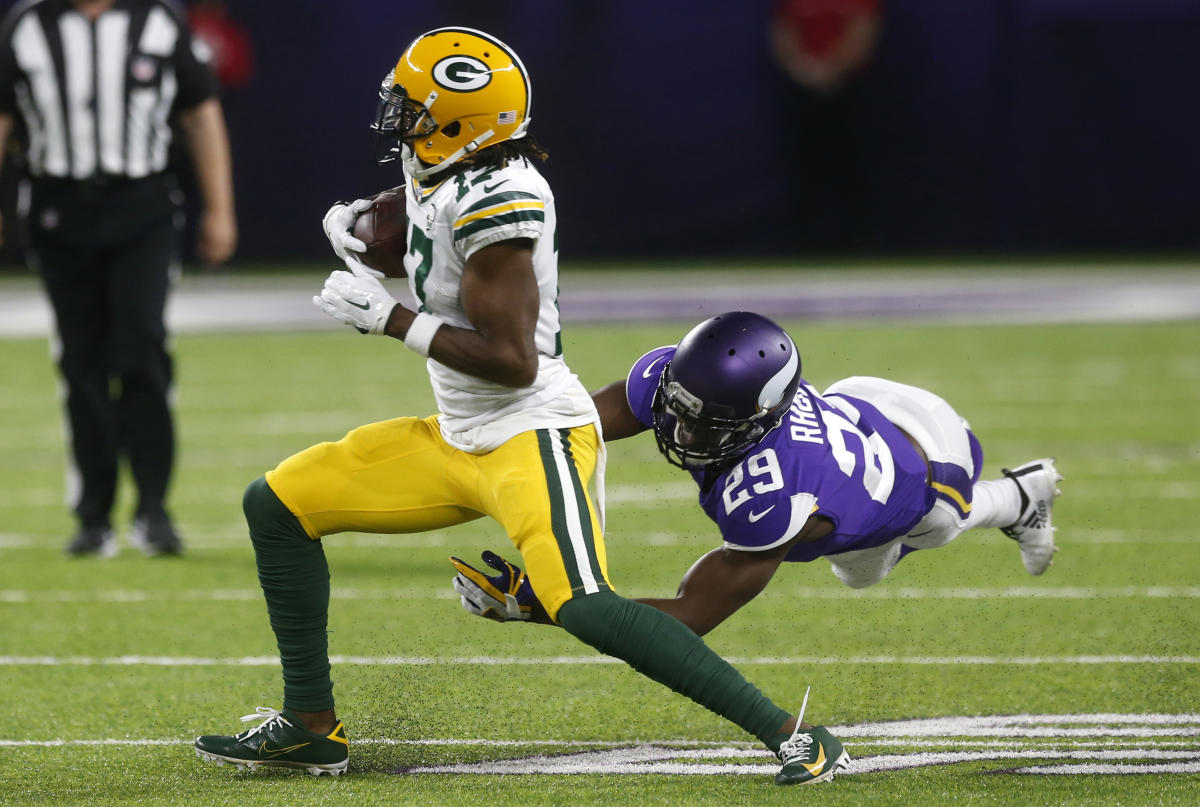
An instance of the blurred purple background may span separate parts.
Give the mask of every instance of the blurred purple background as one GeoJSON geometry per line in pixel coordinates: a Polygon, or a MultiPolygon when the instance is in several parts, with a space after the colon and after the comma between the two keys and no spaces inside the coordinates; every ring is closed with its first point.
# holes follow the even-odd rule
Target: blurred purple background
{"type": "Polygon", "coordinates": [[[678,0],[440,0],[432,2],[227,0],[228,10],[253,36],[255,71],[249,83],[224,97],[234,147],[242,260],[322,259],[329,255],[319,224],[327,205],[398,183],[398,169],[374,165],[368,131],[379,82],[415,34],[447,24],[481,28],[503,39],[520,54],[533,79],[533,133],[552,155],[545,169],[557,193],[563,258],[1049,253],[1194,252],[1200,244],[1200,2],[1194,0],[885,0],[882,30],[874,58],[843,103],[848,133],[835,154],[839,202],[825,205],[826,188],[806,188],[789,170],[804,139],[792,87],[773,63],[766,44],[770,0],[701,3],[678,0]]]}

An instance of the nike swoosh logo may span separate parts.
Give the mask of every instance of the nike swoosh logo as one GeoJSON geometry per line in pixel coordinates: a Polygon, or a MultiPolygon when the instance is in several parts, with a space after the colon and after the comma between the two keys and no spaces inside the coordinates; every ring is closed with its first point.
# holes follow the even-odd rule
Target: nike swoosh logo
{"type": "Polygon", "coordinates": [[[814,763],[800,763],[805,768],[814,776],[819,775],[826,762],[826,755],[823,746],[818,743],[819,753],[817,759],[814,763]]]}
{"type": "Polygon", "coordinates": [[[312,744],[310,742],[306,742],[280,749],[273,749],[269,748],[268,744],[265,740],[258,750],[260,758],[273,758],[296,750],[312,744]]]}
{"type": "Polygon", "coordinates": [[[657,358],[643,371],[642,376],[645,380],[651,378],[652,374],[651,372],[655,365],[661,361],[665,358],[665,356],[661,356],[657,358]]]}
{"type": "Polygon", "coordinates": [[[345,300],[348,304],[365,311],[370,309],[369,304],[365,303],[357,303],[350,300],[345,300]]]}
{"type": "Polygon", "coordinates": [[[483,191],[486,193],[490,193],[509,181],[510,180],[505,179],[492,185],[483,184],[483,191]]]}
{"type": "Polygon", "coordinates": [[[755,523],[765,517],[769,512],[775,508],[775,504],[770,506],[761,512],[757,513],[751,511],[749,514],[748,519],[750,523],[755,523]]]}

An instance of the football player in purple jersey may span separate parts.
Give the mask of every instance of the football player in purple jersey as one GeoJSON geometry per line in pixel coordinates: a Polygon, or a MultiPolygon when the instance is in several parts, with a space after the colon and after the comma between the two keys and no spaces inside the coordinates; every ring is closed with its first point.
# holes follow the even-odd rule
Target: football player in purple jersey
{"type": "MultiPolygon", "coordinates": [[[[837,577],[849,587],[865,588],[881,581],[909,551],[943,546],[969,528],[997,527],[1017,542],[1027,572],[1039,576],[1050,566],[1055,547],[1051,514],[1060,476],[1052,459],[1032,460],[994,480],[981,481],[982,448],[969,426],[944,400],[928,391],[880,378],[854,377],[838,381],[820,393],[802,378],[800,355],[788,334],[771,320],[750,312],[729,312],[708,319],[691,330],[676,346],[657,348],[637,359],[626,379],[593,393],[607,441],[652,429],[660,450],[669,462],[689,472],[699,486],[699,504],[719,528],[724,544],[701,557],[685,575],[674,598],[641,600],[677,617],[699,634],[706,634],[759,593],[782,563],[828,558],[837,577]]],[[[468,611],[479,594],[462,574],[455,580],[468,611]]]]}
{"type": "MultiPolygon", "coordinates": [[[[881,581],[909,551],[943,546],[970,528],[998,528],[1017,542],[1026,571],[1037,576],[1049,567],[1055,548],[1051,512],[1061,478],[1052,459],[1032,460],[994,480],[981,481],[982,448],[969,426],[943,399],[928,391],[881,378],[853,377],[838,381],[820,393],[802,378],[800,356],[790,336],[772,320],[750,312],[729,312],[699,323],[675,346],[656,348],[636,360],[627,378],[593,393],[607,441],[653,430],[660,451],[670,463],[689,472],[699,487],[699,504],[719,528],[724,543],[701,557],[684,575],[675,597],[639,600],[672,615],[703,636],[760,593],[782,563],[828,558],[837,577],[849,587],[865,588],[881,581]]],[[[454,557],[456,589],[466,611],[500,621],[540,619],[532,584],[521,571],[489,551],[483,560],[500,574],[488,576],[454,557]]]]}

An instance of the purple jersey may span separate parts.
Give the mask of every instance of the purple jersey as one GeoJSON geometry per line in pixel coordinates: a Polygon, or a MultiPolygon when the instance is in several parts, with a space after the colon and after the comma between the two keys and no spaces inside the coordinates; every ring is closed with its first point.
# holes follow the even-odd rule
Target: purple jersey
{"type": "MultiPolygon", "coordinates": [[[[787,561],[810,561],[818,557],[877,546],[906,533],[933,507],[934,493],[926,484],[927,466],[905,436],[872,405],[860,399],[837,395],[824,398],[802,379],[791,408],[781,423],[734,465],[710,480],[704,472],[691,472],[700,487],[700,505],[715,522],[730,549],[761,551],[784,544],[796,535],[810,516],[819,515],[833,522],[834,531],[819,541],[797,544],[788,552],[787,561]]],[[[672,346],[653,350],[636,361],[626,381],[626,396],[636,417],[644,426],[653,427],[652,402],[662,371],[676,349],[672,346]]]]}

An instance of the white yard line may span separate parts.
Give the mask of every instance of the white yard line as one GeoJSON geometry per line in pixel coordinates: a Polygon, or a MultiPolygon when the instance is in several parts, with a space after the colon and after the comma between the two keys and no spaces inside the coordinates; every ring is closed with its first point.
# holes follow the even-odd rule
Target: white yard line
{"type": "MultiPolygon", "coordinates": [[[[835,735],[846,739],[853,758],[843,776],[965,763],[1016,760],[1040,763],[987,773],[1034,775],[1148,775],[1200,773],[1200,749],[1193,738],[1200,736],[1200,714],[1068,714],[934,718],[828,727],[835,735]],[[865,753],[886,746],[915,749],[907,753],[865,753]]],[[[770,753],[753,742],[686,740],[590,740],[462,738],[393,739],[389,738],[355,738],[354,745],[548,749],[537,754],[456,764],[419,766],[395,771],[399,774],[556,775],[772,775],[778,764],[770,753]]],[[[192,739],[30,739],[0,738],[0,748],[127,747],[188,746],[192,739]]]]}
{"type": "MultiPolygon", "coordinates": [[[[928,600],[981,600],[996,599],[1041,600],[1160,599],[1187,600],[1200,598],[1200,586],[1127,586],[1105,587],[1041,586],[924,588],[883,584],[872,589],[853,589],[841,587],[794,586],[779,580],[771,590],[793,597],[811,599],[928,600]]],[[[238,589],[187,589],[157,590],[143,589],[63,590],[0,589],[0,604],[96,603],[115,604],[135,604],[153,602],[198,602],[259,601],[263,597],[260,588],[238,589]]],[[[361,589],[333,587],[331,601],[384,601],[457,599],[458,595],[447,586],[429,588],[361,589]]],[[[653,592],[632,592],[633,596],[651,596],[653,592]]]]}
{"type": "MultiPolygon", "coordinates": [[[[741,665],[784,666],[847,665],[967,666],[1107,665],[1154,664],[1200,665],[1200,656],[1130,655],[1031,656],[832,656],[754,657],[726,656],[731,663],[741,665]]],[[[0,667],[23,666],[97,666],[138,667],[279,666],[278,657],[269,656],[224,657],[135,655],[104,656],[0,655],[0,667]]],[[[607,656],[504,657],[500,656],[363,656],[337,655],[329,657],[332,664],[350,666],[543,666],[583,666],[624,664],[621,660],[607,656]]]]}
{"type": "MultiPolygon", "coordinates": [[[[1064,552],[1078,546],[1148,546],[1193,545],[1197,542],[1195,530],[1190,528],[1159,528],[1152,530],[1072,527],[1069,535],[1058,537],[1064,552]]],[[[383,534],[346,533],[326,539],[341,547],[394,549],[455,547],[464,544],[463,532],[437,530],[425,533],[387,535],[383,534]]],[[[688,531],[663,530],[647,532],[630,530],[628,526],[618,525],[605,536],[608,544],[620,546],[669,546],[692,545],[700,552],[717,544],[715,529],[704,526],[688,531]]],[[[617,507],[654,508],[666,502],[681,506],[692,506],[697,488],[690,482],[676,488],[669,485],[614,485],[609,488],[607,503],[612,506],[614,495],[618,498],[617,507]]],[[[225,550],[233,548],[250,548],[244,521],[225,524],[210,524],[201,529],[189,530],[186,536],[188,548],[192,550],[225,550]]],[[[28,551],[62,554],[61,538],[14,531],[0,533],[0,551],[28,551]]],[[[38,495],[15,499],[5,503],[13,507],[60,506],[62,499],[61,490],[47,488],[38,495]]],[[[986,540],[995,540],[999,534],[983,532],[979,535],[986,540]]],[[[1196,485],[1188,498],[1200,498],[1200,485],[1196,485]]],[[[226,501],[227,496],[213,496],[213,502],[226,501]]],[[[497,534],[496,541],[507,542],[502,534],[497,534]]],[[[1162,497],[1147,494],[1145,498],[1158,500],[1162,497]]],[[[1111,500],[1116,494],[1106,494],[1103,498],[1111,500]]],[[[974,536],[958,540],[977,540],[974,536]]]]}
{"type": "MultiPolygon", "coordinates": [[[[987,748],[1016,751],[1023,749],[1030,730],[1044,732],[1033,739],[1062,740],[1067,747],[1096,749],[1108,745],[1120,746],[1119,751],[1079,750],[1080,756],[1104,754],[1111,758],[1140,756],[1165,759],[1197,754],[1199,749],[1143,751],[1129,749],[1127,741],[1113,741],[1113,731],[1129,730],[1150,737],[1177,737],[1177,741],[1156,739],[1150,741],[1157,749],[1191,742],[1183,739],[1200,733],[1200,713],[1083,713],[1079,714],[1041,714],[944,717],[828,726],[829,730],[841,738],[858,738],[879,746],[913,743],[953,748],[987,748]],[[996,731],[1008,732],[1002,740],[991,739],[996,731]]],[[[395,746],[431,746],[454,747],[483,746],[510,747],[542,746],[565,748],[577,747],[628,748],[634,746],[661,746],[699,749],[687,753],[695,758],[765,756],[765,752],[757,742],[689,739],[630,739],[626,740],[574,739],[421,738],[409,739],[355,737],[353,743],[395,746]]],[[[158,746],[191,743],[193,739],[154,739],[118,738],[37,740],[0,738],[0,747],[119,746],[158,746]]]]}

